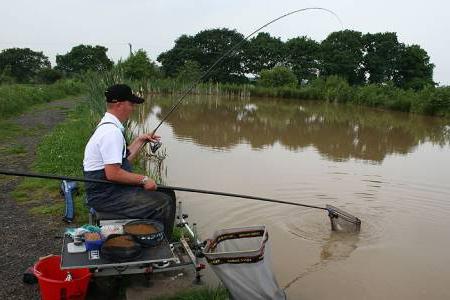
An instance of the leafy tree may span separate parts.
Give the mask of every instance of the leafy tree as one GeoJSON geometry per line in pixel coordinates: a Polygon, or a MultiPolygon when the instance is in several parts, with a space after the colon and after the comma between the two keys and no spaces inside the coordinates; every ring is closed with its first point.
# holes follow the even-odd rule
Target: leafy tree
{"type": "Polygon", "coordinates": [[[349,30],[343,30],[345,31],[332,32],[321,44],[321,75],[337,75],[346,79],[351,84],[362,84],[365,80],[362,68],[363,58],[363,47],[362,35],[360,32],[349,30]]]}
{"type": "MultiPolygon", "coordinates": [[[[238,43],[244,39],[244,36],[236,31],[224,28],[222,29],[214,29],[202,31],[195,35],[195,41],[196,47],[199,51],[194,59],[200,64],[203,70],[207,70],[225,53],[238,43]]],[[[243,66],[242,65],[243,50],[240,48],[226,57],[224,59],[221,63],[217,65],[207,79],[220,82],[238,82],[245,79],[243,66]]]]}
{"type": "Polygon", "coordinates": [[[297,85],[297,78],[293,72],[289,68],[282,66],[277,66],[270,70],[265,70],[261,71],[260,75],[260,79],[258,81],[262,86],[269,87],[283,87],[288,86],[293,87],[297,85]]]}
{"type": "Polygon", "coordinates": [[[434,64],[430,63],[430,58],[425,50],[416,45],[407,46],[403,45],[400,49],[400,54],[398,64],[398,69],[394,79],[397,86],[407,89],[411,88],[416,90],[420,90],[427,85],[435,85],[433,79],[433,74],[434,64]]]}
{"type": "Polygon", "coordinates": [[[79,45],[72,48],[71,51],[63,55],[56,55],[56,62],[57,64],[56,69],[64,73],[69,74],[79,73],[90,70],[100,72],[110,69],[113,65],[113,62],[107,57],[106,53],[108,49],[102,46],[79,45]]]}
{"type": "Polygon", "coordinates": [[[187,60],[184,65],[179,68],[178,71],[177,76],[177,80],[184,82],[190,82],[194,81],[198,79],[202,76],[202,74],[200,66],[197,61],[187,60]]]}
{"type": "Polygon", "coordinates": [[[29,82],[33,80],[39,71],[45,68],[50,68],[50,63],[47,57],[41,52],[36,52],[28,48],[11,48],[3,50],[0,54],[0,73],[4,76],[13,78],[15,82],[24,83],[29,82]]]}
{"type": "Polygon", "coordinates": [[[306,37],[297,37],[287,41],[286,44],[287,54],[286,52],[288,66],[289,65],[300,83],[304,80],[309,81],[317,77],[319,72],[319,57],[320,45],[315,41],[306,37]]]}
{"type": "Polygon", "coordinates": [[[157,57],[157,61],[161,63],[161,68],[165,75],[170,77],[174,77],[177,75],[178,71],[188,60],[195,61],[195,57],[199,56],[199,50],[196,48],[193,36],[182,35],[175,41],[175,45],[172,49],[162,53],[157,57]]]}
{"type": "Polygon", "coordinates": [[[245,48],[243,54],[245,58],[245,72],[248,73],[256,74],[260,73],[263,69],[271,69],[277,65],[283,64],[284,60],[284,44],[279,38],[271,37],[269,33],[259,33],[255,38],[250,39],[245,48]]]}
{"type": "Polygon", "coordinates": [[[386,32],[384,33],[366,34],[363,36],[364,52],[365,52],[363,66],[364,64],[364,71],[369,83],[384,83],[392,81],[397,70],[398,63],[401,45],[398,41],[396,33],[390,32],[386,32]]]}
{"type": "Polygon", "coordinates": [[[145,79],[157,77],[159,76],[159,72],[158,68],[155,63],[151,61],[144,50],[140,49],[135,53],[130,55],[125,61],[121,63],[122,68],[123,66],[124,75],[132,79],[145,79]]]}
{"type": "MultiPolygon", "coordinates": [[[[214,29],[201,31],[194,36],[189,36],[183,35],[175,42],[175,46],[170,50],[159,55],[157,59],[162,65],[162,68],[166,75],[171,76],[176,76],[179,68],[185,64],[187,60],[197,61],[204,72],[211,67],[220,57],[238,43],[243,40],[244,36],[234,30],[224,29],[214,29]]],[[[235,52],[223,59],[216,67],[207,79],[222,82],[239,82],[246,79],[244,75],[242,47],[235,52]]]]}

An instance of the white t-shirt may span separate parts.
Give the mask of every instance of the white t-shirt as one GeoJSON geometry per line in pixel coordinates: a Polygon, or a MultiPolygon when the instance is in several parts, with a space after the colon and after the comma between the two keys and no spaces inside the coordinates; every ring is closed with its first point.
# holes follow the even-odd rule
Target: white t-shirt
{"type": "Polygon", "coordinates": [[[106,124],[99,126],[91,137],[86,146],[85,150],[83,163],[84,171],[94,171],[104,169],[106,164],[121,164],[122,160],[126,155],[126,151],[125,147],[126,143],[123,134],[124,128],[123,126],[117,117],[110,113],[106,112],[99,125],[108,122],[114,124],[106,124]]]}

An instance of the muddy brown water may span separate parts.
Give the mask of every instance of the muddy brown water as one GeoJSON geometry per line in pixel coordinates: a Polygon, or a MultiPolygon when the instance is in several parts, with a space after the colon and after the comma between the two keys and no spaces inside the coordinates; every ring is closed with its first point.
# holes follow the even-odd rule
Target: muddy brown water
{"type": "MultiPolygon", "coordinates": [[[[335,104],[294,100],[258,99],[236,99],[212,97],[191,97],[185,101],[158,131],[168,155],[165,161],[165,184],[254,195],[319,206],[330,204],[350,212],[362,220],[362,228],[358,236],[332,233],[326,212],[318,210],[246,200],[188,193],[178,193],[191,222],[197,222],[199,231],[203,238],[211,237],[215,229],[264,224],[268,227],[272,251],[272,265],[278,281],[290,299],[450,299],[450,183],[450,125],[442,119],[335,104]]],[[[133,119],[143,128],[153,129],[161,117],[171,108],[174,98],[149,98],[140,118],[133,119]]]]}

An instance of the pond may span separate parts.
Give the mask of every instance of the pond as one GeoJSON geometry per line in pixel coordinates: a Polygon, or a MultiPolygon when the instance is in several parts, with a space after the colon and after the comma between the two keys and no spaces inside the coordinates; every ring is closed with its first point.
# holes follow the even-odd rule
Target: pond
{"type": "MultiPolygon", "coordinates": [[[[353,298],[376,299],[449,299],[450,249],[450,125],[442,119],[329,103],[274,99],[248,99],[221,97],[191,96],[179,108],[158,130],[168,157],[164,161],[166,169],[164,183],[171,185],[252,195],[318,206],[330,204],[348,211],[362,220],[362,230],[356,235],[331,233],[327,212],[320,210],[234,198],[188,193],[177,193],[178,198],[182,200],[190,222],[196,222],[202,238],[210,237],[218,229],[264,224],[269,228],[273,268],[280,286],[285,287],[289,299],[348,299],[353,298]]],[[[173,104],[176,97],[150,97],[140,117],[134,119],[150,132],[173,104]]]]}

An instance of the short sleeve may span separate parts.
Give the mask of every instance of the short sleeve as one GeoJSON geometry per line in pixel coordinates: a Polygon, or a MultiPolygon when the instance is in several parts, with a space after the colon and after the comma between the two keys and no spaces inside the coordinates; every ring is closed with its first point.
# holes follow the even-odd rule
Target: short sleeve
{"type": "Polygon", "coordinates": [[[124,147],[124,139],[122,134],[119,129],[115,128],[117,130],[110,130],[104,135],[100,138],[99,147],[100,152],[104,164],[117,164],[117,163],[121,164],[122,162],[124,147]]]}

